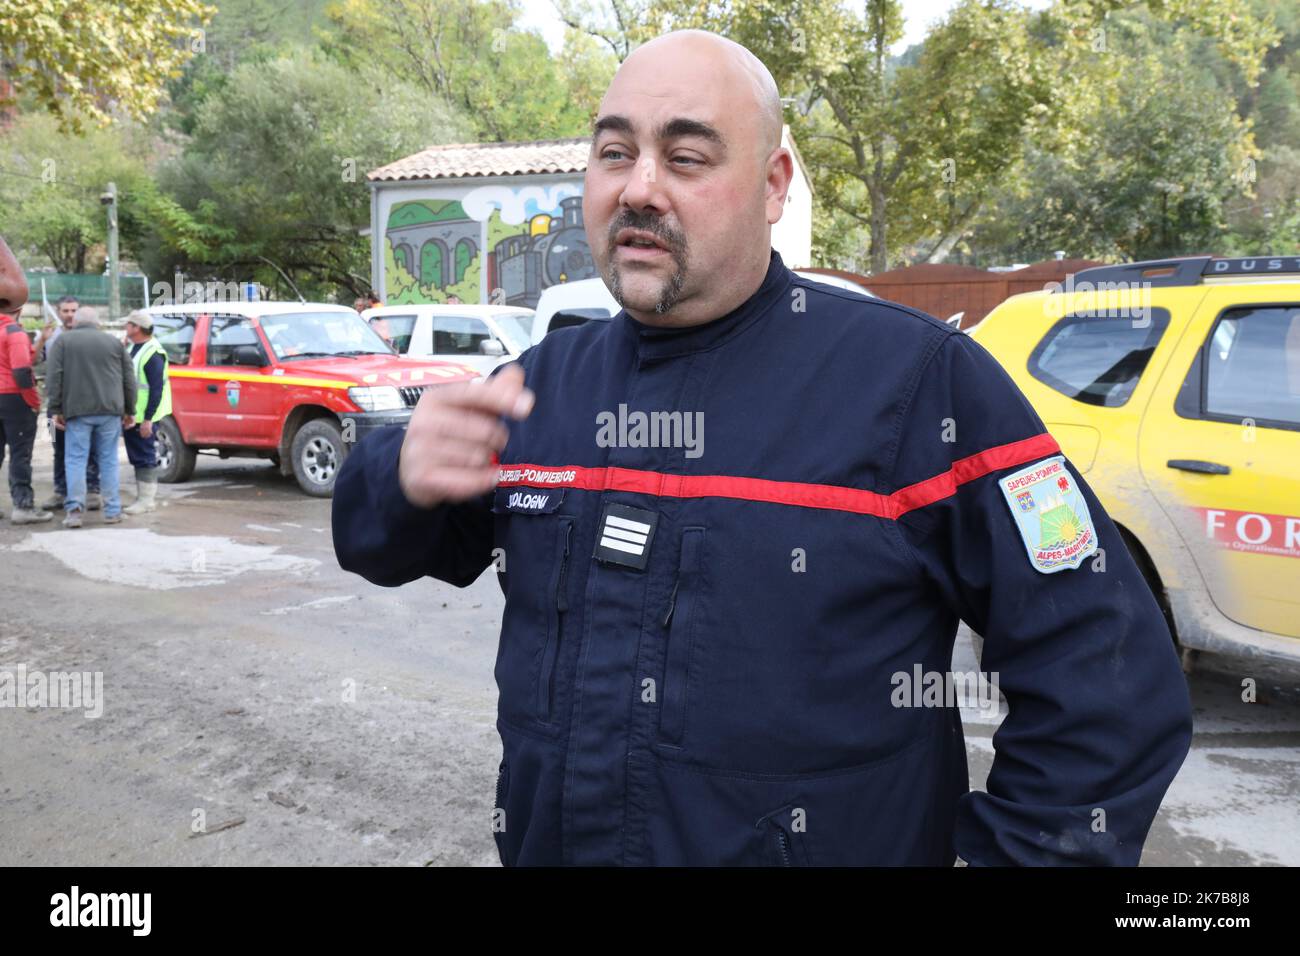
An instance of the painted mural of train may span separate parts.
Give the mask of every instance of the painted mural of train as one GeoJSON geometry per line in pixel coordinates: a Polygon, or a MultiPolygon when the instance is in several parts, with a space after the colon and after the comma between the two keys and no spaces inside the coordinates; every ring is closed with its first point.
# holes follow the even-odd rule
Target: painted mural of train
{"type": "Polygon", "coordinates": [[[548,231],[507,237],[497,244],[488,257],[488,289],[503,289],[506,304],[534,308],[542,290],[548,286],[564,282],[596,277],[598,273],[584,231],[581,196],[571,196],[560,201],[561,214],[550,219],[548,231]]]}

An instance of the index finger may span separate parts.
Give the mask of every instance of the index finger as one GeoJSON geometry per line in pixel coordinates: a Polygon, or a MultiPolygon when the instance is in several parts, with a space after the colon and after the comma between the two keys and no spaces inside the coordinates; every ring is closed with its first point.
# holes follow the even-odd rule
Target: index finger
{"type": "Polygon", "coordinates": [[[535,394],[524,386],[524,372],[522,366],[512,362],[486,381],[473,383],[459,388],[453,395],[448,388],[438,397],[450,403],[500,416],[505,416],[522,420],[531,412],[535,394]]]}

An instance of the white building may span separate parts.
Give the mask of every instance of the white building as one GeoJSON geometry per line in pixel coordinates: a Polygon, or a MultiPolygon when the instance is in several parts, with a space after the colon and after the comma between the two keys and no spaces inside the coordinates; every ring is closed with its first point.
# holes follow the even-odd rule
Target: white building
{"type": "MultiPolygon", "coordinates": [[[[589,138],[528,142],[434,146],[370,172],[372,285],[385,304],[458,301],[534,306],[542,289],[555,283],[598,276],[583,229],[581,198],[590,142],[589,138]]],[[[797,158],[783,218],[773,227],[772,244],[791,268],[809,264],[811,256],[812,190],[808,174],[786,127],[781,140],[797,158]]]]}

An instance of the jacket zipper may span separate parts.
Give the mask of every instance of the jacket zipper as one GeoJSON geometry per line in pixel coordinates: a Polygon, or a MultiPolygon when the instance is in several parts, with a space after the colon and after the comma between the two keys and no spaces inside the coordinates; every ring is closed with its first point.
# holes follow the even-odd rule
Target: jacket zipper
{"type": "Polygon", "coordinates": [[[499,766],[496,784],[494,809],[503,809],[503,786],[506,767],[504,760],[499,766]]]}
{"type": "Polygon", "coordinates": [[[700,528],[687,528],[683,530],[678,571],[662,623],[666,643],[664,655],[664,671],[659,720],[660,739],[676,745],[683,736],[692,639],[692,619],[698,591],[704,530],[700,528]]]}
{"type": "MultiPolygon", "coordinates": [[[[504,759],[500,764],[496,782],[494,810],[494,816],[497,811],[504,813],[505,788],[507,767],[507,763],[504,759]]],[[[506,858],[507,836],[505,829],[499,830],[494,829],[493,836],[498,846],[503,866],[511,866],[511,861],[506,858]]],[[[505,821],[505,828],[508,829],[509,822],[508,817],[505,821]]]]}
{"type": "Polygon", "coordinates": [[[669,628],[675,610],[678,591],[680,584],[680,573],[676,581],[675,579],[673,590],[671,594],[669,604],[663,623],[663,628],[669,628]]]}
{"type": "Polygon", "coordinates": [[[778,825],[774,824],[777,842],[777,846],[782,866],[787,867],[792,866],[789,850],[788,840],[785,831],[778,825]]]}
{"type": "Polygon", "coordinates": [[[538,711],[543,722],[550,723],[554,704],[554,674],[563,633],[564,620],[568,609],[567,582],[567,570],[572,542],[573,520],[562,519],[563,528],[561,536],[563,542],[555,594],[555,621],[553,638],[549,632],[547,643],[544,649],[538,684],[538,711]]]}

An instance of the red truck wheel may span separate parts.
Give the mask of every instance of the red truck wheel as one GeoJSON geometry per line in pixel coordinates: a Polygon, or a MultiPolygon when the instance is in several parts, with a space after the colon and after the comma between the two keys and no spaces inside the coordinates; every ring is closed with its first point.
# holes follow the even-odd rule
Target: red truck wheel
{"type": "Polygon", "coordinates": [[[305,423],[294,436],[291,451],[293,472],[302,490],[315,497],[331,497],[337,475],[347,451],[339,425],[330,418],[317,418],[305,423]]]}
{"type": "Polygon", "coordinates": [[[155,423],[157,463],[158,461],[158,480],[165,483],[178,483],[187,481],[193,474],[196,462],[196,450],[184,442],[179,428],[171,416],[167,416],[155,423]]]}

